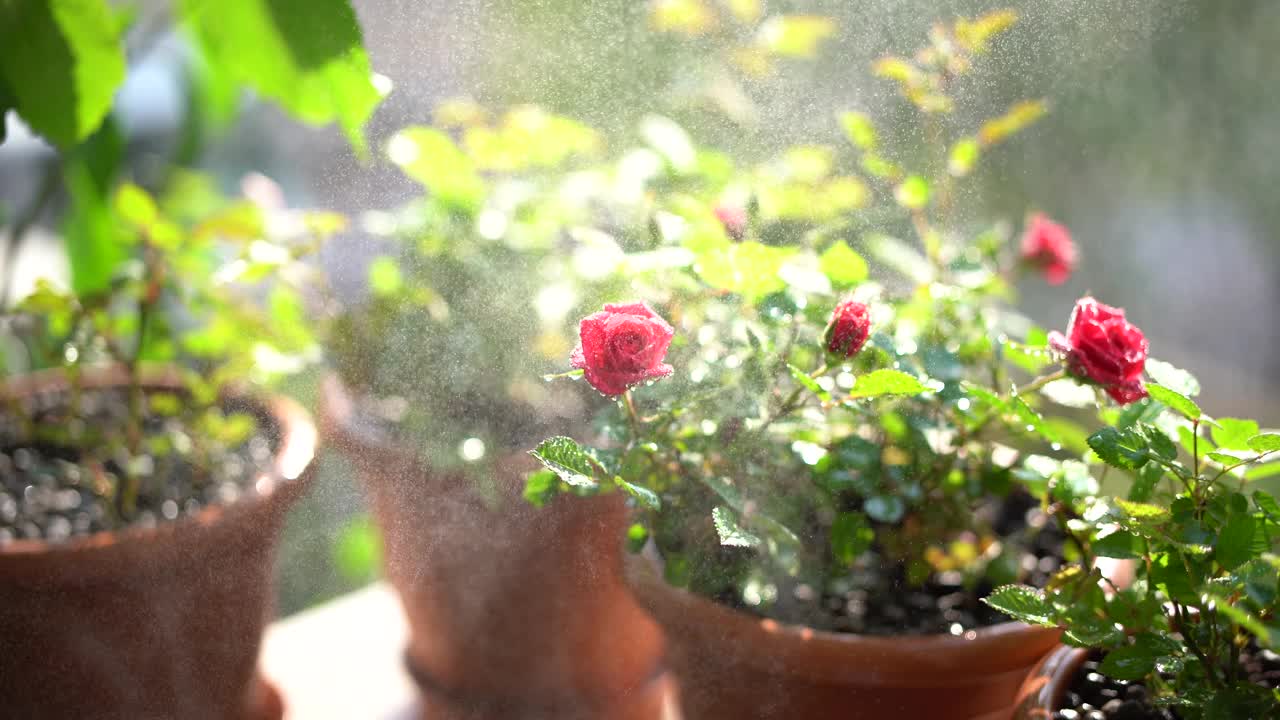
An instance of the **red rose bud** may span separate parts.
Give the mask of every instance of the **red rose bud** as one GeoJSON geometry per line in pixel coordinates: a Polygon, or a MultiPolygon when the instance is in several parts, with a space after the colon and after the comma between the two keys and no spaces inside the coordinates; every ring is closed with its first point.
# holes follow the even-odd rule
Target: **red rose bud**
{"type": "Polygon", "coordinates": [[[1091,297],[1085,297],[1078,301],[1072,313],[1065,336],[1055,331],[1049,337],[1051,347],[1066,355],[1069,373],[1098,384],[1119,404],[1123,405],[1147,397],[1142,378],[1148,353],[1148,343],[1141,330],[1127,321],[1123,310],[1100,303],[1091,297]]]}
{"type": "Polygon", "coordinates": [[[1077,262],[1077,250],[1066,228],[1042,214],[1038,213],[1032,216],[1023,236],[1021,246],[1021,257],[1024,263],[1041,271],[1049,284],[1058,285],[1066,281],[1074,270],[1077,262]]]}
{"type": "Polygon", "coordinates": [[[621,395],[630,387],[645,381],[665,377],[673,373],[673,367],[663,362],[674,333],[674,329],[643,302],[625,304],[606,304],[603,310],[580,320],[580,343],[571,354],[571,364],[575,368],[584,370],[585,379],[598,391],[608,396],[621,395]]]}
{"type": "Polygon", "coordinates": [[[717,204],[714,208],[714,214],[722,225],[727,235],[736,242],[744,239],[748,223],[748,215],[744,209],[735,205],[717,204]]]}
{"type": "Polygon", "coordinates": [[[844,300],[836,306],[824,335],[824,342],[829,352],[849,358],[858,353],[868,338],[870,330],[870,319],[868,309],[865,304],[851,300],[844,300]]]}

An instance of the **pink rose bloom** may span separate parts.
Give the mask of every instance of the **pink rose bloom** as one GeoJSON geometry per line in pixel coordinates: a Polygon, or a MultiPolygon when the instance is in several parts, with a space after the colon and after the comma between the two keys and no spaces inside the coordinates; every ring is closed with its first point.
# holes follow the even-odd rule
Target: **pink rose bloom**
{"type": "Polygon", "coordinates": [[[1022,238],[1021,255],[1023,262],[1040,270],[1050,285],[1059,285],[1067,280],[1075,268],[1077,261],[1077,250],[1066,228],[1050,219],[1043,214],[1037,213],[1031,217],[1030,222],[1022,238]]]}
{"type": "Polygon", "coordinates": [[[735,241],[741,241],[745,236],[748,223],[748,216],[744,209],[735,205],[717,204],[714,208],[713,212],[722,225],[727,235],[735,241]]]}
{"type": "Polygon", "coordinates": [[[572,367],[584,370],[585,379],[597,390],[607,396],[620,396],[630,387],[649,380],[665,377],[673,373],[673,367],[663,362],[674,333],[674,329],[643,302],[625,304],[606,304],[603,310],[580,320],[580,343],[571,356],[572,367]]]}
{"type": "Polygon", "coordinates": [[[869,335],[870,327],[869,311],[865,304],[851,300],[845,300],[838,304],[834,310],[824,335],[824,341],[829,352],[849,358],[858,353],[865,343],[869,335]]]}
{"type": "Polygon", "coordinates": [[[1050,346],[1067,356],[1069,373],[1100,385],[1117,403],[1124,405],[1148,396],[1142,381],[1148,351],[1148,342],[1141,330],[1127,321],[1123,310],[1100,303],[1090,296],[1078,301],[1072,313],[1065,336],[1055,331],[1049,335],[1050,346]]]}

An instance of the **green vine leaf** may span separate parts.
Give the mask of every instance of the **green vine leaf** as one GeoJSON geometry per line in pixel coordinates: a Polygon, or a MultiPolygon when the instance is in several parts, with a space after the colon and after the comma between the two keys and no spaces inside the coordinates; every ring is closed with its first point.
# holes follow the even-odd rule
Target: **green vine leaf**
{"type": "Polygon", "coordinates": [[[542,442],[530,454],[537,459],[549,470],[555,473],[562,480],[572,486],[587,489],[594,489],[599,486],[594,478],[595,472],[594,460],[584,448],[571,438],[561,436],[551,438],[542,442]]]}
{"type": "Polygon", "coordinates": [[[1103,462],[1120,469],[1132,470],[1140,468],[1148,462],[1147,441],[1133,429],[1120,430],[1110,427],[1105,427],[1088,437],[1088,444],[1103,462]]]}
{"type": "Polygon", "coordinates": [[[1052,626],[1056,624],[1053,610],[1042,592],[1027,586],[1006,585],[996,589],[983,600],[984,603],[1018,620],[1033,625],[1052,626]]]}
{"type": "Polygon", "coordinates": [[[849,395],[850,399],[854,399],[892,395],[917,395],[929,389],[915,377],[901,371],[889,369],[880,369],[856,378],[854,387],[849,395]]]}
{"type": "Polygon", "coordinates": [[[1197,420],[1202,416],[1202,411],[1196,403],[1185,396],[1171,389],[1155,383],[1151,383],[1146,386],[1148,392],[1152,398],[1177,411],[1192,420],[1197,420]]]}
{"type": "Polygon", "coordinates": [[[720,539],[720,545],[742,547],[757,547],[761,542],[758,537],[748,532],[739,525],[732,512],[724,506],[716,506],[712,512],[713,523],[720,539]]]}

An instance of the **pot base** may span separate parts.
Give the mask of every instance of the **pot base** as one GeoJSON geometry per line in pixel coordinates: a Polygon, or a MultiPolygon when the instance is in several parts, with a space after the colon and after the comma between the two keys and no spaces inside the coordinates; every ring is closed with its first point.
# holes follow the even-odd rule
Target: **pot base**
{"type": "Polygon", "coordinates": [[[422,720],[657,720],[668,716],[666,709],[673,697],[675,685],[669,672],[660,669],[636,689],[603,697],[584,693],[575,697],[545,698],[521,696],[516,688],[505,688],[488,692],[469,690],[460,691],[446,687],[418,666],[406,654],[405,663],[407,670],[419,689],[422,720]]]}

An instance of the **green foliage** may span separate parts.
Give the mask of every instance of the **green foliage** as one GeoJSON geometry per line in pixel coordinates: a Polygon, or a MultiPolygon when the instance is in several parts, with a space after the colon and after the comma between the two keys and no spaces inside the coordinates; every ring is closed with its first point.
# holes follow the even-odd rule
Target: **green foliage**
{"type": "Polygon", "coordinates": [[[851,399],[869,398],[887,395],[915,395],[925,391],[926,387],[915,377],[903,372],[887,368],[877,370],[856,378],[854,386],[849,395],[851,399]]]}
{"type": "Polygon", "coordinates": [[[182,21],[208,60],[233,79],[274,100],[299,119],[314,124],[338,123],[358,151],[364,152],[363,126],[381,99],[362,43],[360,29],[348,0],[240,0],[228,3],[212,0],[180,0],[179,5],[182,21]]]}
{"type": "Polygon", "coordinates": [[[110,109],[115,92],[125,77],[125,53],[120,41],[122,33],[121,21],[105,0],[10,0],[0,5],[0,118],[6,106],[14,108],[33,129],[61,148],[66,149],[87,138],[97,129],[110,109]]]}
{"type": "Polygon", "coordinates": [[[381,541],[377,529],[369,517],[362,516],[352,520],[342,528],[334,542],[332,549],[334,565],[347,581],[361,584],[371,582],[377,575],[382,556],[381,541]]]}
{"type": "MultiPolygon", "coordinates": [[[[56,410],[59,415],[24,420],[23,437],[8,438],[10,443],[53,442],[73,450],[84,467],[121,467],[121,475],[106,476],[93,488],[117,511],[113,520],[123,525],[134,520],[140,458],[149,455],[164,461],[179,457],[192,466],[196,485],[209,481],[227,451],[244,445],[259,426],[251,414],[224,411],[219,396],[233,385],[270,382],[305,365],[318,354],[298,291],[314,280],[298,261],[320,242],[318,237],[270,238],[257,227],[222,223],[227,209],[236,204],[219,199],[207,213],[183,220],[169,214],[164,204],[139,186],[124,182],[95,206],[96,224],[112,229],[120,262],[84,264],[76,287],[65,291],[45,282],[3,315],[4,342],[24,348],[24,363],[5,364],[5,374],[16,375],[43,369],[62,369],[78,397],[85,370],[102,365],[121,366],[127,377],[129,416],[124,426],[96,427],[85,423],[84,408],[74,401],[56,410]],[[158,365],[178,372],[182,385],[172,393],[149,396],[143,386],[158,365]],[[244,282],[244,270],[253,263],[269,266],[274,283],[244,282]],[[147,422],[147,410],[170,420],[164,426],[147,422]],[[173,443],[174,433],[186,439],[173,443]]],[[[10,411],[22,415],[34,409],[15,407],[10,411]]],[[[94,183],[85,164],[85,183],[94,183]]]]}
{"type": "Polygon", "coordinates": [[[595,459],[581,446],[570,438],[564,437],[556,437],[544,441],[534,450],[530,454],[540,461],[547,469],[554,473],[563,481],[571,486],[590,489],[594,489],[599,483],[594,479],[597,469],[603,470],[595,459]]]}

